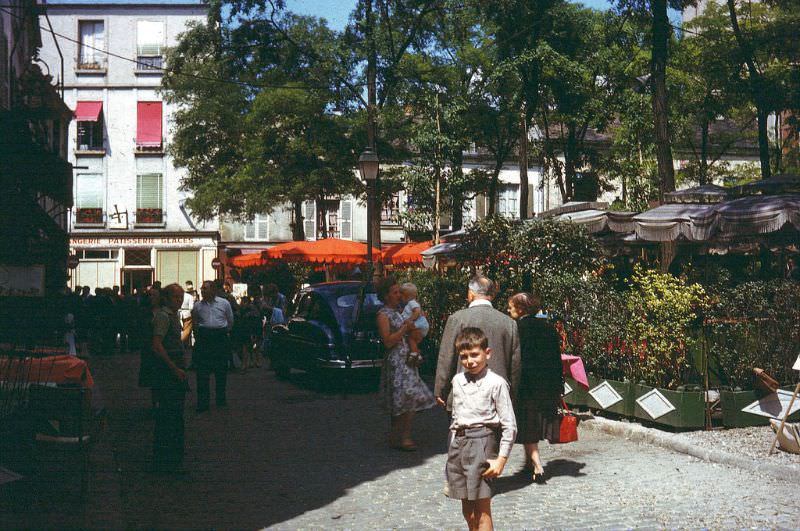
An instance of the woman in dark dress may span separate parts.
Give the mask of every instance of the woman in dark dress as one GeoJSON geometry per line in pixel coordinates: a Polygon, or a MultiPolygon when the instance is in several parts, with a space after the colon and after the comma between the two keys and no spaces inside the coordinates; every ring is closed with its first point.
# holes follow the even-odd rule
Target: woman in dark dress
{"type": "Polygon", "coordinates": [[[517,404],[518,442],[525,444],[526,464],[532,471],[532,480],[539,482],[544,482],[544,471],[539,452],[538,443],[542,440],[557,440],[560,426],[557,408],[560,404],[563,391],[563,375],[558,332],[547,319],[535,317],[542,307],[541,297],[525,293],[518,293],[509,300],[508,309],[510,316],[517,320],[521,353],[521,377],[517,404]]]}

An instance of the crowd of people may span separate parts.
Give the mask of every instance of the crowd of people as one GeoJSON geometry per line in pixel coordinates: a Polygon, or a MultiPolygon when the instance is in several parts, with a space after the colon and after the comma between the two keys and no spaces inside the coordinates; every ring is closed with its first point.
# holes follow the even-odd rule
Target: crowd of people
{"type": "MultiPolygon", "coordinates": [[[[415,451],[412,428],[415,413],[440,405],[450,413],[446,494],[462,501],[462,512],[471,529],[491,528],[492,479],[501,474],[515,441],[524,445],[525,459],[532,481],[539,483],[547,480],[538,445],[543,440],[557,442],[563,385],[559,335],[552,323],[542,315],[543,303],[537,295],[521,292],[509,298],[507,315],[491,305],[496,291],[493,281],[479,274],[468,283],[466,307],[448,317],[440,343],[433,392],[420,377],[420,347],[430,328],[413,284],[398,285],[390,276],[379,283],[377,291],[383,305],[375,319],[385,352],[381,381],[383,403],[391,416],[388,445],[402,451],[415,451]]],[[[155,471],[171,472],[182,471],[185,397],[190,387],[187,368],[196,370],[197,412],[201,414],[211,409],[210,379],[215,378],[215,406],[226,407],[227,372],[235,367],[242,371],[261,366],[273,326],[287,320],[287,300],[274,285],[264,287],[254,296],[234,299],[229,286],[206,280],[197,294],[188,280],[184,285],[150,286],[140,294],[114,288],[82,289],[69,297],[77,348],[100,352],[128,349],[141,351],[140,385],[151,389],[154,418],[153,463],[155,471]]]]}
{"type": "Polygon", "coordinates": [[[384,304],[377,316],[378,329],[385,351],[381,383],[384,405],[391,417],[388,442],[391,447],[403,451],[417,450],[412,435],[412,421],[416,413],[439,405],[447,410],[450,416],[445,492],[449,497],[461,500],[463,515],[470,529],[492,529],[491,506],[492,480],[501,474],[515,442],[523,444],[527,469],[533,482],[543,483],[547,480],[538,445],[543,440],[558,442],[560,419],[558,410],[564,389],[559,334],[544,314],[542,299],[532,293],[517,293],[508,300],[508,316],[492,306],[496,286],[489,278],[478,275],[469,282],[466,307],[449,316],[441,339],[433,393],[419,375],[419,344],[427,333],[427,322],[418,324],[425,311],[416,302],[416,288],[412,285],[399,286],[392,278],[385,279],[378,285],[378,296],[384,304]]]}

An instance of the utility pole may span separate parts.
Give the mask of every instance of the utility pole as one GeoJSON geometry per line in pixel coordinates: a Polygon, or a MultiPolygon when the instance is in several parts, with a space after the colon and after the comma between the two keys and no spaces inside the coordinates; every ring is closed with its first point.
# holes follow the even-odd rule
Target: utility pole
{"type": "Polygon", "coordinates": [[[441,160],[441,153],[440,142],[441,130],[439,108],[439,94],[437,90],[435,97],[435,117],[438,137],[436,143],[437,147],[436,152],[435,175],[436,180],[435,185],[435,205],[434,228],[434,235],[433,244],[437,246],[440,242],[441,209],[440,211],[441,180],[441,170],[440,166],[441,160]]]}
{"type": "MultiPolygon", "coordinates": [[[[368,125],[367,135],[368,147],[377,154],[377,127],[376,116],[377,108],[376,85],[377,54],[373,32],[374,27],[373,23],[372,0],[366,0],[365,13],[365,32],[368,50],[367,65],[367,79],[368,101],[367,109],[368,125]]],[[[367,207],[368,211],[368,230],[371,236],[370,240],[373,246],[380,250],[381,245],[380,223],[375,220],[376,214],[380,215],[376,199],[379,175],[372,184],[373,189],[368,191],[367,207]]],[[[383,277],[383,266],[382,261],[378,260],[374,272],[374,278],[383,277]]],[[[371,186],[368,181],[367,186],[371,186]]]]}

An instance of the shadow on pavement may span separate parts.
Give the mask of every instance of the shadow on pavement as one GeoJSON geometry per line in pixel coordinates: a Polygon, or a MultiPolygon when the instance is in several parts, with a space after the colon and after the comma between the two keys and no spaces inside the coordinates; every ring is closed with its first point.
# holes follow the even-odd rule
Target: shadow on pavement
{"type": "MultiPolygon", "coordinates": [[[[383,410],[374,384],[356,386],[346,392],[336,387],[319,392],[307,374],[293,373],[287,381],[278,381],[268,369],[251,369],[246,373],[230,372],[228,380],[228,406],[200,414],[194,413],[196,394],[188,395],[186,407],[186,476],[160,476],[149,473],[152,435],[149,390],[137,388],[138,354],[126,354],[92,360],[92,370],[97,386],[101,386],[109,414],[108,429],[92,449],[92,479],[84,506],[85,517],[73,496],[64,496],[62,490],[75,483],[67,476],[51,482],[51,487],[34,501],[0,519],[3,528],[188,529],[255,529],[272,526],[330,504],[353,488],[400,469],[418,466],[429,458],[446,451],[447,415],[437,408],[417,415],[414,433],[420,450],[408,453],[389,449],[384,442],[389,420],[383,410]]],[[[194,374],[190,373],[191,387],[196,389],[194,374]]],[[[367,500],[362,510],[370,511],[370,504],[367,500]]]]}

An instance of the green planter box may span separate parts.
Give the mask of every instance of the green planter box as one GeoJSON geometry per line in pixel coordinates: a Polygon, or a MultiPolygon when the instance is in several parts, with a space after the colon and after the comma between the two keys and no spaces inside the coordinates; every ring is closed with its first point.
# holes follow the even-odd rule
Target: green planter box
{"type": "Polygon", "coordinates": [[[634,396],[633,385],[629,382],[623,382],[602,378],[595,377],[593,374],[588,376],[590,391],[594,389],[603,382],[607,382],[622,399],[611,406],[604,408],[588,391],[586,397],[586,405],[591,408],[605,410],[619,415],[631,417],[634,415],[634,396]]]}
{"type": "MultiPolygon", "coordinates": [[[[752,426],[769,425],[769,418],[763,416],[745,412],[741,409],[763,397],[750,389],[749,391],[721,391],[721,400],[723,419],[723,425],[728,428],[734,428],[752,426]]],[[[793,422],[800,420],[800,412],[796,412],[789,416],[789,420],[793,422]]],[[[789,389],[783,388],[793,393],[794,387],[789,389]]]]}
{"type": "MultiPolygon", "coordinates": [[[[652,392],[655,388],[648,386],[634,384],[634,417],[658,424],[678,428],[701,428],[705,426],[705,404],[703,391],[676,391],[657,388],[658,391],[675,409],[653,418],[636,400],[652,392]]],[[[669,409],[668,404],[652,394],[648,402],[652,411],[657,414],[662,407],[661,411],[669,409]]]]}
{"type": "Polygon", "coordinates": [[[564,381],[573,389],[570,393],[564,396],[564,400],[569,406],[576,407],[582,407],[587,405],[587,397],[588,395],[586,390],[572,378],[566,377],[564,381]]]}

